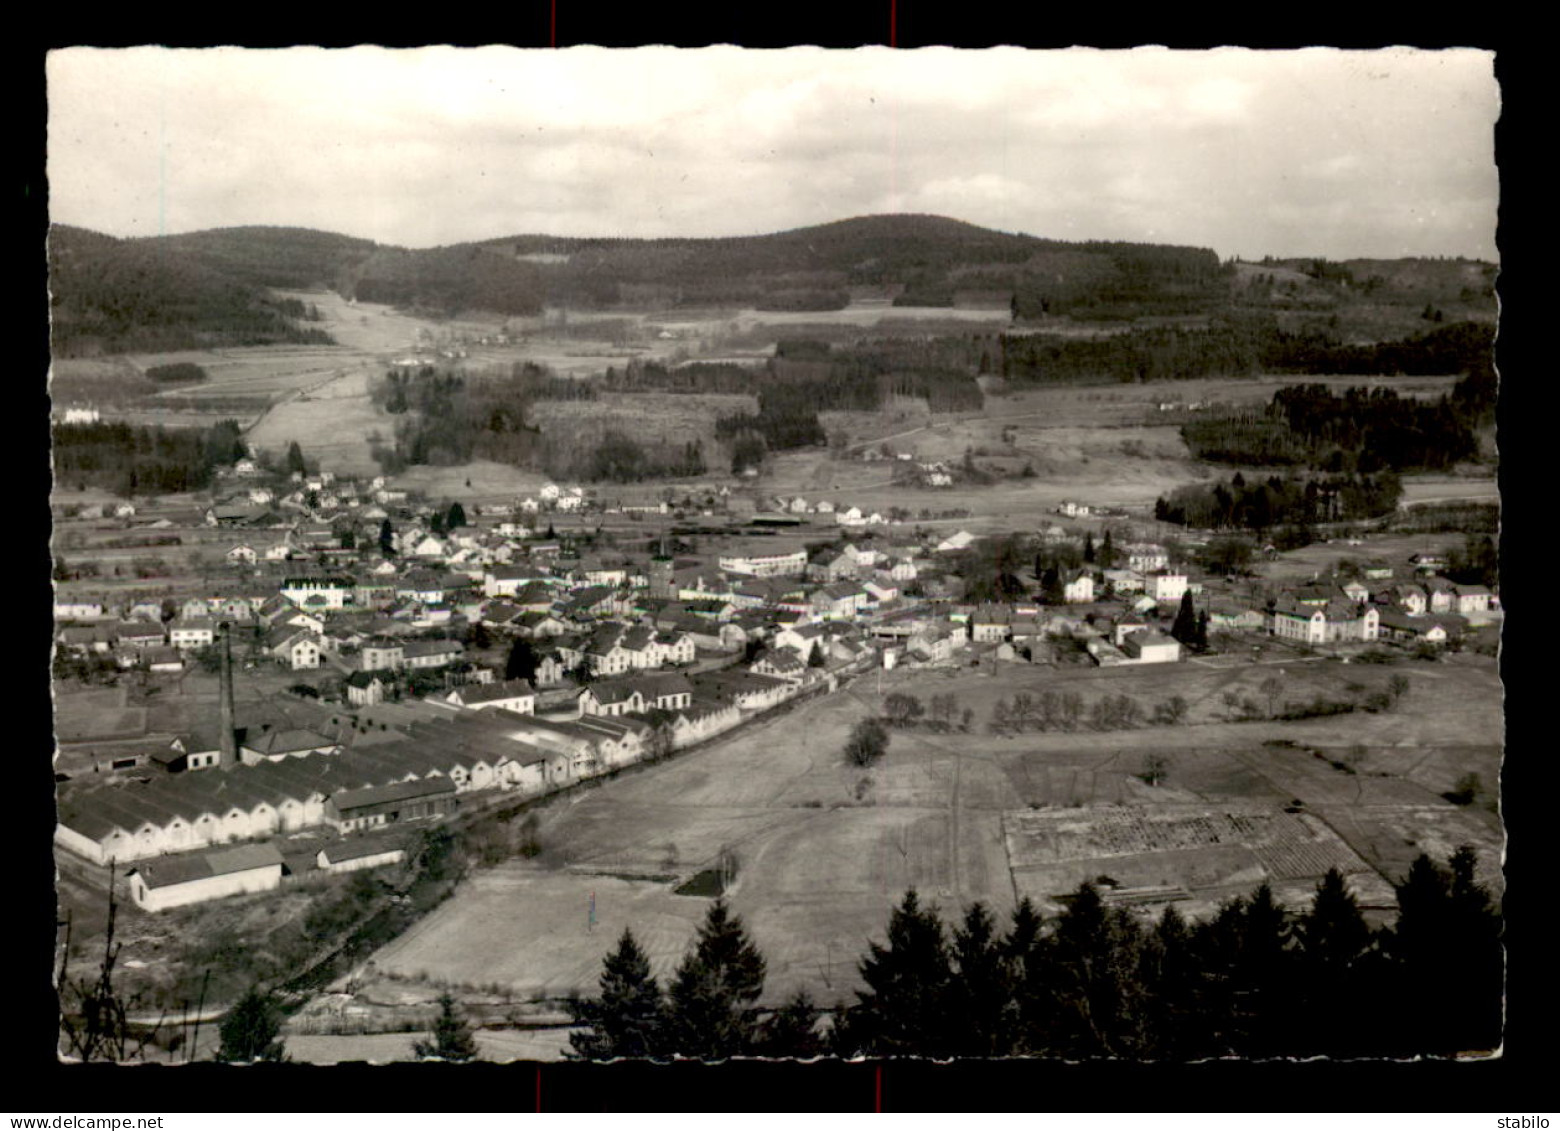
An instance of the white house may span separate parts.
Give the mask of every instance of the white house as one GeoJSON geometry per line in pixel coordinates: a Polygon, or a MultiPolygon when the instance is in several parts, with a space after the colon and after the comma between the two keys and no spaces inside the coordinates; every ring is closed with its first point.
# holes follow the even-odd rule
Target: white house
{"type": "Polygon", "coordinates": [[[1379,610],[1373,606],[1360,607],[1341,600],[1333,600],[1322,606],[1304,604],[1286,595],[1278,599],[1274,609],[1272,630],[1275,635],[1309,644],[1355,641],[1371,642],[1379,638],[1381,622],[1379,610]]]}
{"type": "Polygon", "coordinates": [[[174,647],[181,650],[188,650],[208,646],[214,642],[214,624],[209,620],[176,620],[169,625],[169,643],[174,647]]]}
{"type": "Polygon", "coordinates": [[[298,607],[306,609],[339,609],[344,607],[353,592],[353,585],[348,579],[333,577],[292,577],[284,579],[279,589],[280,595],[298,607]]]}
{"type": "Polygon", "coordinates": [[[53,605],[55,621],[76,620],[91,620],[103,618],[104,609],[100,602],[57,602],[53,605]]]}
{"type": "Polygon", "coordinates": [[[316,856],[316,865],[320,870],[330,873],[341,873],[399,863],[406,858],[405,850],[398,841],[388,839],[381,835],[345,837],[322,848],[316,856]]]}
{"type": "Polygon", "coordinates": [[[1181,643],[1164,633],[1153,629],[1145,629],[1124,635],[1121,646],[1129,659],[1138,663],[1176,662],[1180,659],[1181,643]]]}
{"type": "Polygon", "coordinates": [[[422,669],[442,667],[458,661],[464,651],[464,646],[457,640],[414,640],[402,644],[403,667],[410,669],[422,669]]]}
{"type": "Polygon", "coordinates": [[[1187,591],[1188,577],[1183,573],[1164,568],[1148,573],[1145,578],[1147,594],[1160,602],[1168,602],[1179,601],[1187,591]]]}
{"type": "Polygon", "coordinates": [[[286,664],[293,670],[317,669],[320,663],[321,640],[306,630],[281,627],[268,634],[266,641],[266,649],[273,657],[286,664]]]}
{"type": "Polygon", "coordinates": [[[472,710],[503,709],[526,715],[535,714],[536,692],[529,682],[523,679],[513,679],[484,685],[467,685],[454,689],[444,697],[446,702],[472,710]]]}
{"type": "Polygon", "coordinates": [[[176,854],[140,861],[130,871],[127,876],[132,900],[144,910],[154,912],[239,894],[273,890],[280,886],[284,861],[275,844],[262,843],[210,849],[203,851],[176,854]]]}
{"type": "Polygon", "coordinates": [[[1068,603],[1092,603],[1095,599],[1094,580],[1092,574],[1085,570],[1071,571],[1062,584],[1064,601],[1068,603]]]}

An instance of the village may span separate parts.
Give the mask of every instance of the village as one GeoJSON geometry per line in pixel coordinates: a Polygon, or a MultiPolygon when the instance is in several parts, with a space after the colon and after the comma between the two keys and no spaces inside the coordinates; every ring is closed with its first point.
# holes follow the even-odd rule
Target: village
{"type": "Polygon", "coordinates": [[[1199,569],[1196,539],[1143,540],[1147,520],[1073,501],[1018,537],[1081,562],[1048,578],[1021,568],[1023,594],[975,604],[962,600],[989,536],[942,532],[835,500],[764,496],[727,485],[629,496],[549,483],[534,496],[464,505],[326,471],[273,473],[247,457],[226,470],[208,505],[56,504],[57,545],[85,545],[88,532],[141,533],[197,542],[220,562],[127,592],[90,576],[57,586],[57,695],[63,703],[93,683],[134,683],[144,700],[179,695],[186,681],[221,676],[216,702],[191,698],[176,727],[60,727],[58,847],[80,861],[123,869],[132,900],[147,912],[280,887],[316,871],[350,871],[404,862],[417,831],[504,798],[542,796],[699,746],[799,699],[829,694],[873,671],[1007,669],[1039,691],[1069,669],[1374,657],[1389,648],[1429,660],[1499,631],[1500,598],[1485,587],[1447,581],[1444,555],[1427,551],[1389,561],[1357,538],[1349,572],[1278,582],[1199,569]],[[234,689],[263,682],[277,692],[238,707],[234,689]]]}

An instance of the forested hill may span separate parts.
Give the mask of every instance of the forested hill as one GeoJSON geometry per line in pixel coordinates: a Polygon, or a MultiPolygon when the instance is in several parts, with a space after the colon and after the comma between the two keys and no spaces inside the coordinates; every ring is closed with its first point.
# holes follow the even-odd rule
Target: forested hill
{"type": "Polygon", "coordinates": [[[544,289],[536,266],[476,244],[421,250],[380,247],[362,261],[345,264],[335,279],[334,288],[347,297],[445,315],[480,310],[509,315],[540,314],[544,303],[544,289]]]}
{"type": "Polygon", "coordinates": [[[477,245],[419,250],[385,247],[366,240],[298,228],[250,227],[212,230],[171,236],[121,239],[66,225],[53,225],[49,240],[53,348],[60,357],[290,343],[332,344],[322,329],[307,324],[308,305],[274,295],[269,289],[332,288],[343,295],[446,315],[472,309],[506,314],[532,314],[541,311],[543,293],[535,266],[477,245]]]}
{"type": "Polygon", "coordinates": [[[827,309],[845,306],[850,287],[888,287],[900,293],[900,301],[922,305],[952,305],[956,297],[973,293],[1018,303],[1023,312],[1064,313],[1073,305],[1116,301],[1150,292],[1169,299],[1169,313],[1200,313],[1228,296],[1227,273],[1212,250],[1125,243],[1072,243],[1000,232],[940,216],[908,214],[861,217],[767,235],[710,239],[601,239],[524,235],[488,241],[490,247],[539,265],[550,302],[571,305],[738,304],[785,309],[827,309]]]}
{"type": "Polygon", "coordinates": [[[734,276],[816,271],[845,271],[862,284],[894,279],[912,270],[992,263],[1020,264],[1036,252],[1067,247],[1059,242],[995,231],[945,217],[926,215],[875,215],[763,235],[720,238],[666,238],[656,239],[580,238],[525,235],[485,241],[492,246],[507,248],[517,255],[535,254],[580,257],[590,263],[611,264],[620,278],[642,280],[657,268],[680,267],[723,276],[734,276]]]}
{"type": "Polygon", "coordinates": [[[244,227],[125,240],[58,225],[52,230],[51,257],[56,349],[65,354],[326,340],[318,328],[299,323],[308,307],[277,298],[266,290],[329,287],[348,297],[444,316],[478,311],[531,316],[548,305],[576,309],[754,308],[785,311],[835,311],[873,292],[906,306],[1009,305],[1016,320],[1035,326],[1052,317],[1118,321],[1259,312],[1283,316],[1288,330],[1321,320],[1323,329],[1350,341],[1372,342],[1401,337],[1412,327],[1494,318],[1494,265],[1458,260],[1272,260],[1225,264],[1212,249],[1125,242],[1067,242],[988,229],[946,217],[908,214],[867,216],[765,235],[706,239],[621,239],[521,235],[430,249],[407,249],[300,228],[244,227]]]}
{"type": "Polygon", "coordinates": [[[169,248],[154,240],[124,240],[73,227],[53,225],[48,245],[52,349],[60,357],[129,352],[156,352],[219,346],[262,345],[280,343],[331,343],[328,334],[303,322],[306,309],[301,302],[279,299],[261,287],[235,277],[204,259],[169,248]]]}
{"type": "Polygon", "coordinates": [[[377,247],[372,241],[304,228],[252,226],[209,230],[147,239],[144,244],[185,255],[235,280],[258,286],[297,290],[334,284],[343,269],[367,260],[377,247]]]}

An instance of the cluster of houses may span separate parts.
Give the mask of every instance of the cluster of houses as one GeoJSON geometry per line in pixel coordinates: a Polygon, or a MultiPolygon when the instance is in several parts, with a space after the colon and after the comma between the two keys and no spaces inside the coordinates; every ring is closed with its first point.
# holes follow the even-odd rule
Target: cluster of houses
{"type": "MultiPolygon", "coordinates": [[[[768,500],[771,509],[766,513],[801,519],[811,515],[847,527],[885,527],[903,524],[902,512],[892,509],[878,509],[866,508],[842,502],[838,503],[825,499],[810,501],[803,496],[775,496],[768,500]]],[[[951,486],[952,473],[942,464],[920,465],[925,482],[931,486],[951,486]]]]}
{"type": "MultiPolygon", "coordinates": [[[[1312,643],[1351,639],[1436,639],[1452,616],[1474,621],[1498,606],[1489,591],[1429,576],[1301,587],[1255,609],[1216,600],[1158,545],[1123,546],[1121,569],[1080,568],[1062,574],[1060,602],[958,606],[947,558],[976,541],[967,531],[925,541],[881,534],[799,549],[765,537],[703,557],[574,551],[511,517],[527,503],[483,508],[475,522],[444,530],[435,507],[395,508],[394,546],[343,538],[322,505],[359,498],[359,519],[391,518],[392,493],[373,483],[366,492],[322,474],[298,481],[312,511],[268,542],[242,531],[228,552],[235,578],[172,606],[147,602],[117,609],[79,598],[55,604],[60,648],[115,655],[121,664],[180,665],[192,651],[223,644],[222,624],[235,625],[258,653],[293,671],[335,667],[353,725],[327,733],[305,727],[226,727],[174,737],[150,758],[152,773],[62,783],[58,844],[91,861],[133,863],[132,896],[149,910],[274,885],[298,869],[370,867],[400,858],[386,834],[440,819],[498,793],[544,793],[700,742],[874,663],[942,665],[997,660],[1047,662],[1060,637],[1072,638],[1100,665],[1176,662],[1183,647],[1164,630],[1187,592],[1207,611],[1210,627],[1262,631],[1312,643]],[[477,652],[507,653],[524,640],[532,662],[521,679],[471,662],[477,652]],[[423,699],[403,696],[409,675],[459,672],[423,699]],[[307,840],[310,860],[288,855],[289,839],[307,840]]],[[[536,503],[563,510],[584,493],[556,487],[536,503]]],[[[1042,539],[1071,537],[1054,527],[1042,539]]]]}
{"type": "Polygon", "coordinates": [[[1501,613],[1498,596],[1484,585],[1455,583],[1443,577],[1416,571],[1415,579],[1399,580],[1389,565],[1366,566],[1360,578],[1338,583],[1317,582],[1284,590],[1276,597],[1272,609],[1271,629],[1274,635],[1309,645],[1348,642],[1387,641],[1408,644],[1446,645],[1470,628],[1488,623],[1501,613]]]}

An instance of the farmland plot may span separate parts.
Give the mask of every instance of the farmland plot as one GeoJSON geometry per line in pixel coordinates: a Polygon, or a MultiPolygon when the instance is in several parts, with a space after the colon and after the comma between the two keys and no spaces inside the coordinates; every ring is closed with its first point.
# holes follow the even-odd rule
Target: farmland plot
{"type": "Polygon", "coordinates": [[[868,770],[847,766],[839,755],[852,723],[878,709],[875,676],[660,765],[645,766],[548,805],[541,815],[541,856],[478,872],[422,924],[375,956],[376,969],[402,979],[469,984],[501,983],[513,993],[551,998],[595,991],[601,959],[630,926],[663,978],[681,960],[707,904],[673,889],[729,850],[738,863],[728,898],[770,963],[765,999],[773,1004],[800,987],[829,1002],[858,988],[856,963],[868,939],[880,939],[890,910],[909,886],[950,917],[979,898],[1003,918],[1023,894],[1049,905],[1083,880],[1113,880],[1108,899],[1151,912],[1170,902],[1192,916],[1211,915],[1222,901],[1268,881],[1282,903],[1302,909],[1325,870],[1336,866],[1373,916],[1392,906],[1391,884],[1422,849],[1444,856],[1462,842],[1478,845],[1485,870],[1498,860],[1498,821],[1482,806],[1454,807],[1431,790],[1460,759],[1491,758],[1488,727],[1499,714],[1498,680],[1488,662],[1455,670],[1460,695],[1450,697],[1437,677],[1455,675],[1452,665],[1415,665],[1373,670],[1314,663],[1285,665],[1293,697],[1406,672],[1412,682],[1402,711],[1290,722],[1226,723],[1206,704],[1192,724],[1115,732],[989,734],[983,725],[996,698],[1055,685],[1095,694],[1131,694],[1149,705],[1177,691],[1218,703],[1221,688],[1252,690],[1275,666],[1223,671],[1186,665],[1077,674],[1027,666],[976,674],[897,670],[884,676],[883,691],[954,695],[977,712],[971,732],[893,729],[888,754],[868,770]],[[1142,779],[1148,753],[1164,757],[1164,777],[1154,786],[1142,779]],[[1481,752],[1470,753],[1468,735],[1486,727],[1481,752]],[[593,892],[598,916],[593,930],[587,916],[593,892]]]}

